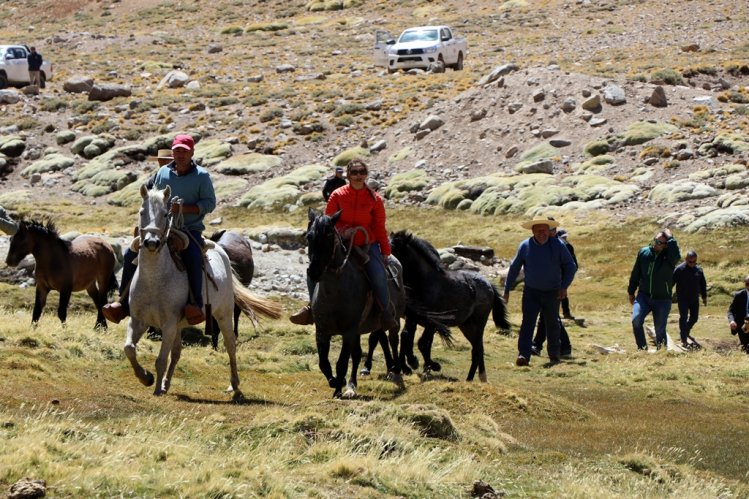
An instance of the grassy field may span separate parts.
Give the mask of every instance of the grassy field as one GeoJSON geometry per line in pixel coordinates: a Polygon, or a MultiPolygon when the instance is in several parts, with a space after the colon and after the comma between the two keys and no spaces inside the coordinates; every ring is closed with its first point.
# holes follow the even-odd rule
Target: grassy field
{"type": "MultiPolygon", "coordinates": [[[[127,496],[146,497],[469,497],[473,482],[480,479],[511,496],[621,497],[746,497],[749,493],[745,459],[749,436],[747,375],[749,360],[726,330],[725,315],[731,291],[740,284],[742,252],[734,243],[740,232],[725,231],[686,236],[677,232],[683,250],[697,248],[710,285],[709,301],[694,332],[706,350],[687,354],[634,352],[625,284],[637,249],[646,242],[656,228],[635,219],[616,224],[597,218],[564,221],[582,265],[570,294],[574,314],[585,319],[585,327],[569,325],[575,358],[552,367],[536,357],[529,368],[514,367],[519,321],[519,292],[510,302],[512,333],[503,336],[490,327],[485,337],[489,384],[464,382],[471,352],[459,332],[454,350],[435,343],[435,357],[444,367],[436,377],[406,376],[404,392],[385,379],[383,356],[377,355],[372,377],[359,379],[359,400],[337,401],[318,370],[313,328],[293,326],[285,320],[264,323],[258,332],[242,322],[238,360],[244,403],[231,403],[227,354],[212,351],[198,331],[185,331],[186,347],[169,394],[158,399],[137,382],[122,352],[125,324],[93,331],[94,314],[85,295],[76,295],[66,328],[55,317],[56,294],[52,295],[38,328],[29,328],[33,290],[1,285],[4,307],[0,311],[0,487],[5,489],[24,476],[45,480],[53,497],[127,496]],[[591,344],[624,346],[626,354],[600,355],[591,344]]],[[[396,209],[390,211],[389,228],[426,227],[420,234],[440,246],[457,243],[491,245],[501,258],[510,258],[524,233],[516,220],[480,217],[440,211],[396,209]]],[[[226,209],[221,212],[228,226],[285,223],[302,226],[303,215],[226,209]]],[[[152,367],[159,343],[144,338],[138,352],[144,364],[152,367]]],[[[80,217],[78,229],[96,229],[96,219],[80,217]]],[[[668,324],[671,335],[678,335],[675,309],[668,324]]],[[[278,297],[287,313],[299,305],[278,297]]]]}

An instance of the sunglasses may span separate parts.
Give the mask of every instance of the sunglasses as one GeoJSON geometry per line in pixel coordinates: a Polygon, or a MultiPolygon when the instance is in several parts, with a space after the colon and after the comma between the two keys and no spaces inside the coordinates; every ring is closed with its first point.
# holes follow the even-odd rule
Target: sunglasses
{"type": "Polygon", "coordinates": [[[350,176],[357,175],[362,175],[366,176],[367,174],[367,170],[363,169],[351,169],[349,173],[350,176]]]}

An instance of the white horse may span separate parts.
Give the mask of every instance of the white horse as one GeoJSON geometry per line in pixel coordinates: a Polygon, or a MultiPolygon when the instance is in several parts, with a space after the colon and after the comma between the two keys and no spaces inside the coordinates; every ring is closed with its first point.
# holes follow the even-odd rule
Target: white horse
{"type": "MultiPolygon", "coordinates": [[[[149,326],[158,327],[162,332],[161,348],[155,363],[156,374],[154,395],[161,395],[167,392],[182,349],[180,329],[188,325],[182,311],[188,298],[189,288],[187,274],[177,269],[166,244],[169,233],[168,203],[171,193],[169,185],[162,191],[154,189],[149,192],[144,184],[140,190],[143,201],[139,216],[140,249],[138,253],[137,268],[131,283],[129,297],[130,316],[124,349],[138,379],[146,386],[154,385],[154,376],[139,364],[136,355],[136,345],[149,326]],[[171,352],[171,357],[167,371],[167,361],[171,352]]],[[[255,296],[244,287],[233,273],[228,256],[220,246],[213,245],[206,252],[206,268],[209,278],[204,279],[204,285],[206,302],[212,304],[212,315],[219,324],[230,362],[231,384],[235,400],[241,400],[236,359],[236,340],[232,328],[233,312],[235,303],[251,317],[256,313],[272,318],[280,318],[280,307],[272,302],[255,296]]]]}

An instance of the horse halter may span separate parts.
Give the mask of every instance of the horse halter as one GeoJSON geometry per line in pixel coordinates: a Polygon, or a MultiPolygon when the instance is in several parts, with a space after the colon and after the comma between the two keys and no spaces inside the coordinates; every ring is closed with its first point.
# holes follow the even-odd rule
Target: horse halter
{"type": "MultiPolygon", "coordinates": [[[[166,227],[162,228],[152,223],[144,227],[139,228],[140,233],[141,245],[144,245],[144,235],[152,234],[159,238],[159,241],[155,251],[159,253],[166,244],[170,235],[174,219],[174,217],[169,210],[166,217],[167,221],[166,227]]],[[[172,203],[177,203],[180,208],[179,213],[179,217],[182,217],[182,200],[178,198],[173,198],[172,203]]]]}

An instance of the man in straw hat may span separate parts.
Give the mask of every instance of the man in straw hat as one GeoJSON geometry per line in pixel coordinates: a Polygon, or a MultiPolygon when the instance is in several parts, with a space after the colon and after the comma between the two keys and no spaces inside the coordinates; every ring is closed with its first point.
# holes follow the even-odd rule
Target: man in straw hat
{"type": "Polygon", "coordinates": [[[525,277],[522,300],[522,320],[518,342],[518,356],[516,360],[516,366],[527,366],[531,357],[531,352],[533,333],[539,314],[543,316],[546,329],[548,355],[551,362],[560,362],[560,331],[558,318],[560,302],[567,295],[567,289],[574,279],[576,267],[571,255],[562,241],[556,237],[551,237],[550,231],[558,226],[558,222],[547,217],[535,217],[531,220],[524,222],[521,226],[532,231],[533,236],[521,242],[511,263],[505,284],[504,297],[505,302],[509,302],[510,291],[514,285],[521,268],[525,269],[525,277]]]}

